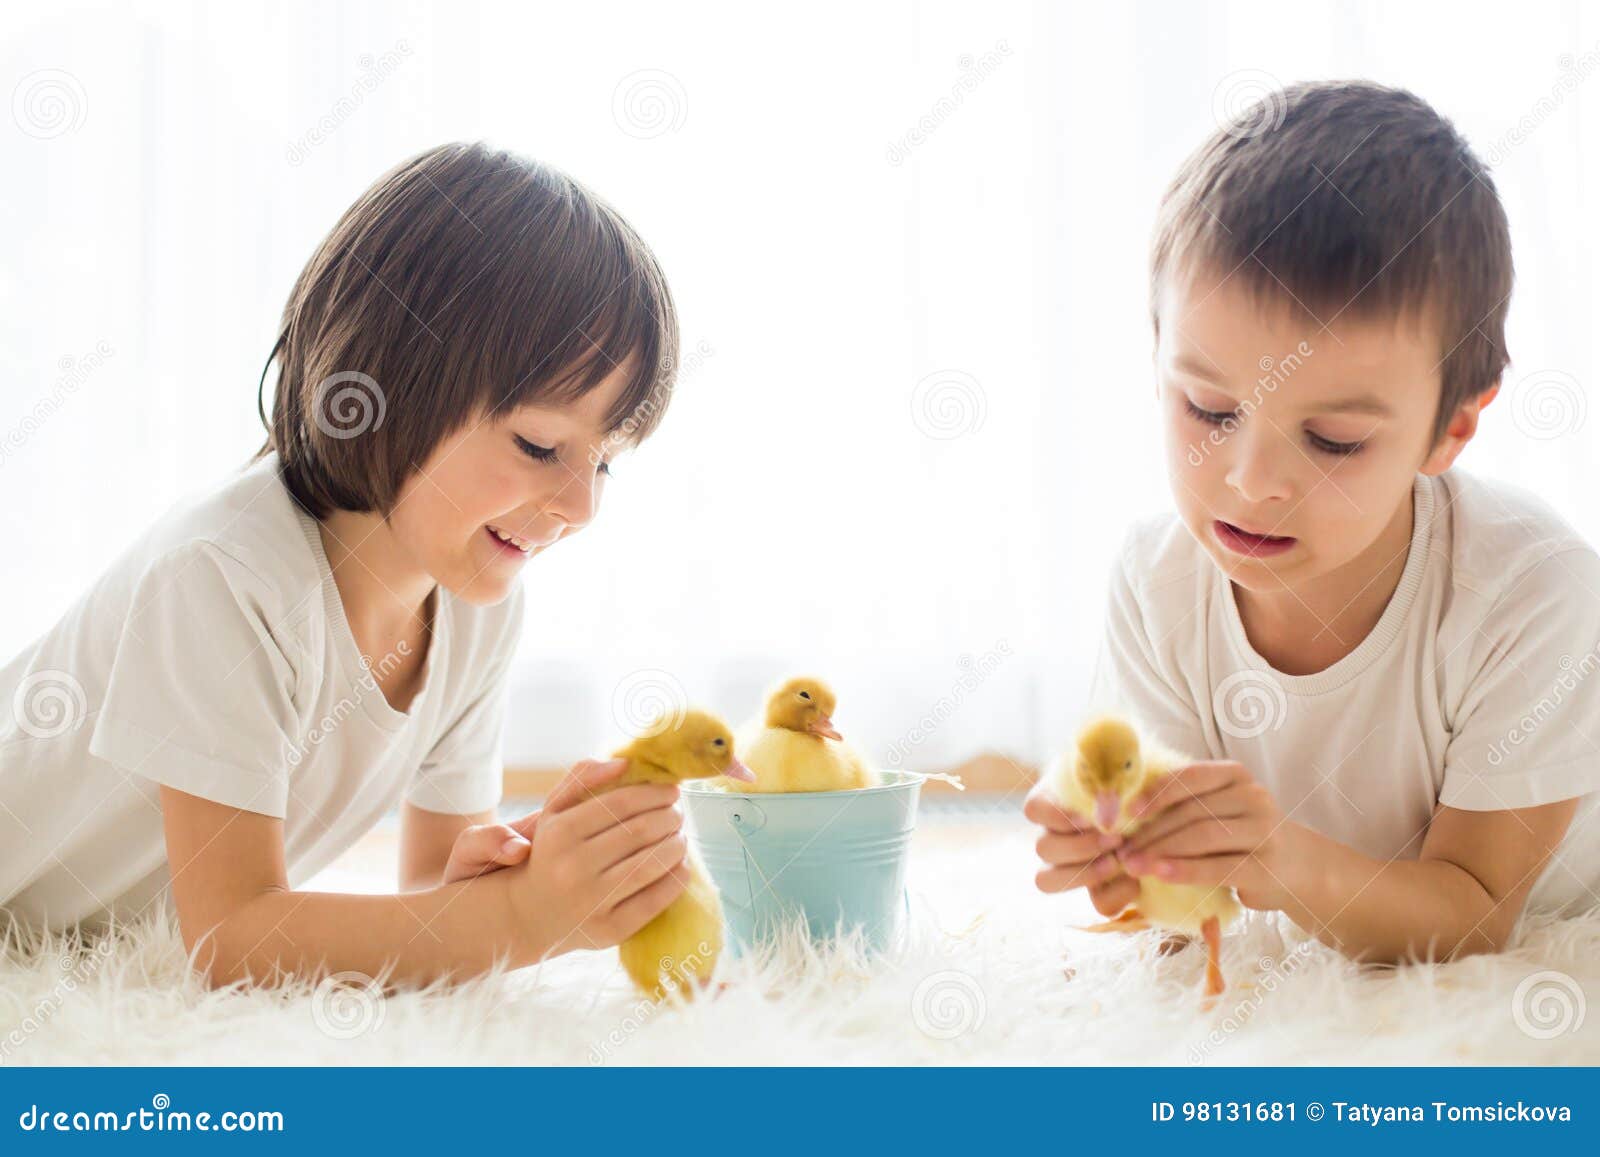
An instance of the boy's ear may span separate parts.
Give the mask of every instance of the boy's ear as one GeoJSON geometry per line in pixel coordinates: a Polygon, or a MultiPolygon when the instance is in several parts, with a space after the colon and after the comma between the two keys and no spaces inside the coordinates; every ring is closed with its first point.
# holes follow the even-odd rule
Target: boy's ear
{"type": "Polygon", "coordinates": [[[1432,475],[1441,473],[1448,469],[1476,432],[1479,414],[1483,408],[1493,401],[1500,387],[1497,380],[1493,385],[1458,406],[1436,444],[1421,468],[1421,473],[1432,475]]]}

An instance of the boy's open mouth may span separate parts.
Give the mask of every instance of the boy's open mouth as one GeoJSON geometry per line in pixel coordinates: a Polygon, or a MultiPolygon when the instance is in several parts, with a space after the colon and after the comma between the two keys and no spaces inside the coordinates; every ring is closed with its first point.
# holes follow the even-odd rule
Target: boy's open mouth
{"type": "Polygon", "coordinates": [[[486,526],[485,531],[492,543],[510,556],[526,558],[531,552],[535,544],[492,526],[486,526]]]}
{"type": "Polygon", "coordinates": [[[1221,520],[1214,520],[1213,531],[1220,542],[1235,553],[1257,557],[1281,554],[1293,547],[1297,541],[1294,537],[1259,534],[1250,532],[1221,520]]]}

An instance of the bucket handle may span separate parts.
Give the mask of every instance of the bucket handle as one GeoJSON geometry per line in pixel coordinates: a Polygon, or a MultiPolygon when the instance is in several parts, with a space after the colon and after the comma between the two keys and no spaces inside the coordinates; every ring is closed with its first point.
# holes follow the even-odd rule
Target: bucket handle
{"type": "MultiPolygon", "coordinates": [[[[752,867],[761,880],[761,888],[759,892],[752,891],[749,898],[749,907],[754,908],[756,899],[772,890],[772,882],[766,875],[745,839],[744,829],[741,825],[742,817],[740,813],[730,812],[728,816],[728,823],[739,842],[744,856],[746,867],[746,882],[750,881],[752,867]]],[[[760,821],[748,830],[758,830],[764,823],[764,813],[752,804],[751,806],[760,818],[760,821]]]]}

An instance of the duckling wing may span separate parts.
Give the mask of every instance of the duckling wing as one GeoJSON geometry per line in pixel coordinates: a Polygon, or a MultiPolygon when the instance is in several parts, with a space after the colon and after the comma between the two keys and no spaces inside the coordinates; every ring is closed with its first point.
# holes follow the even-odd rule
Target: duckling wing
{"type": "Polygon", "coordinates": [[[619,960],[640,991],[659,1000],[674,991],[687,997],[711,978],[723,947],[723,917],[719,896],[696,855],[689,856],[690,882],[677,899],[619,947],[619,960]]]}
{"type": "Polygon", "coordinates": [[[787,775],[786,737],[791,733],[778,728],[753,726],[736,739],[736,754],[756,774],[755,783],[739,783],[724,780],[734,790],[744,792],[780,792],[792,789],[786,787],[787,775]]]}
{"type": "Polygon", "coordinates": [[[791,739],[787,756],[786,772],[790,791],[814,792],[839,790],[855,786],[855,773],[845,748],[837,742],[816,736],[790,733],[791,739]]]}
{"type": "Polygon", "coordinates": [[[845,766],[845,780],[844,787],[855,789],[877,786],[881,778],[859,751],[845,743],[837,743],[841,760],[845,766]]]}
{"type": "Polygon", "coordinates": [[[1197,935],[1207,917],[1217,917],[1221,928],[1226,929],[1243,911],[1232,888],[1223,887],[1174,884],[1148,877],[1141,877],[1138,908],[1153,925],[1197,935]]]}

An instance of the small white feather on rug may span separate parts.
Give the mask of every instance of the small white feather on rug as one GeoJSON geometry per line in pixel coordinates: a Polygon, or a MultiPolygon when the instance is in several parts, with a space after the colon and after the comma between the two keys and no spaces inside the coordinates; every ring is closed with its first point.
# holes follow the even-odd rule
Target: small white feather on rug
{"type": "Polygon", "coordinates": [[[1230,989],[1208,1012],[1200,1003],[1203,951],[1197,944],[1163,956],[1156,933],[1093,935],[1068,927],[1098,919],[1081,894],[1046,898],[1032,889],[1032,838],[1016,824],[946,822],[941,839],[913,855],[913,911],[904,947],[892,956],[868,960],[847,946],[822,953],[794,941],[759,959],[727,960],[725,990],[687,1007],[655,1008],[632,994],[612,952],[582,953],[455,987],[382,995],[377,986],[328,982],[274,990],[208,992],[188,974],[181,938],[169,918],[150,919],[88,944],[68,935],[0,942],[0,1065],[108,1064],[638,1064],[1575,1064],[1600,1062],[1600,1026],[1586,1011],[1586,993],[1600,991],[1600,913],[1568,921],[1527,920],[1512,951],[1445,964],[1360,969],[1279,917],[1254,913],[1226,939],[1223,962],[1230,989]]]}

